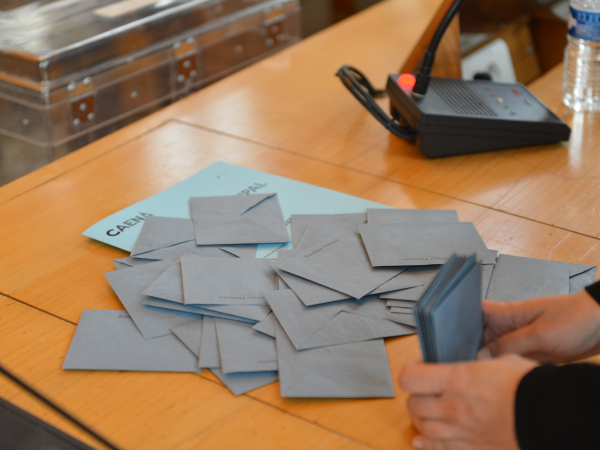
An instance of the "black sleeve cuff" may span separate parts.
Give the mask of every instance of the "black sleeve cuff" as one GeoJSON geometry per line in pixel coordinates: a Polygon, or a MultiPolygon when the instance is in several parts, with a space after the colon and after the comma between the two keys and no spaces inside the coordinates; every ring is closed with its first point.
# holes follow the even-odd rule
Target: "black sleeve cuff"
{"type": "Polygon", "coordinates": [[[515,402],[515,424],[517,437],[521,450],[593,450],[600,450],[600,366],[588,364],[573,364],[564,366],[544,366],[535,368],[522,379],[517,390],[515,402]]]}
{"type": "Polygon", "coordinates": [[[600,305],[600,281],[598,281],[593,284],[586,287],[585,289],[600,305]]]}

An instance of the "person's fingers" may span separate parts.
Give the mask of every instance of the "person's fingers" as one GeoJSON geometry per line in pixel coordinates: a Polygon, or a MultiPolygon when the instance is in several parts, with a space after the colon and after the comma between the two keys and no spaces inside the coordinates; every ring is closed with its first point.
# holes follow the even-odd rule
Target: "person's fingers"
{"type": "Polygon", "coordinates": [[[492,357],[496,357],[505,354],[513,353],[521,355],[527,355],[542,350],[544,335],[538,331],[536,326],[527,326],[508,333],[489,343],[480,352],[483,358],[489,353],[492,357]]]}
{"type": "Polygon", "coordinates": [[[411,395],[407,402],[407,408],[411,415],[422,420],[427,419],[439,420],[448,418],[444,406],[444,402],[440,396],[417,396],[411,395]]]}
{"type": "Polygon", "coordinates": [[[455,370],[453,365],[433,364],[422,363],[404,367],[401,372],[399,378],[400,385],[403,390],[415,395],[438,395],[442,393],[444,384],[446,380],[455,370]]]}
{"type": "Polygon", "coordinates": [[[419,449],[423,449],[425,444],[425,440],[422,436],[418,435],[412,439],[411,444],[414,448],[419,449]]]}
{"type": "Polygon", "coordinates": [[[417,428],[422,436],[426,439],[434,441],[441,441],[454,440],[460,437],[460,431],[457,427],[452,425],[447,422],[440,420],[420,420],[419,427],[417,428]]]}
{"type": "Polygon", "coordinates": [[[488,300],[483,300],[482,304],[484,316],[484,324],[486,327],[513,329],[522,327],[530,323],[543,312],[543,303],[536,299],[525,301],[507,302],[488,300]]]}
{"type": "Polygon", "coordinates": [[[423,363],[423,359],[413,359],[415,360],[411,360],[405,363],[405,366],[411,366],[418,365],[423,363]]]}
{"type": "Polygon", "coordinates": [[[429,440],[422,436],[415,436],[410,444],[416,449],[425,450],[461,450],[467,448],[456,441],[441,441],[429,440]]]}
{"type": "Polygon", "coordinates": [[[484,329],[484,341],[486,345],[499,337],[499,333],[497,333],[497,330],[493,329],[489,326],[485,326],[484,329]]]}
{"type": "Polygon", "coordinates": [[[482,360],[491,359],[492,357],[492,355],[490,349],[487,347],[485,347],[478,351],[477,358],[478,360],[482,360]]]}

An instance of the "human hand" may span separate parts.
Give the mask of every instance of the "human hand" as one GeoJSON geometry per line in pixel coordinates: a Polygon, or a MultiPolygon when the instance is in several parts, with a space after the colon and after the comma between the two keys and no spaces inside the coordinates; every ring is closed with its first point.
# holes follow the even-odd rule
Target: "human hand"
{"type": "Polygon", "coordinates": [[[600,305],[585,291],[574,294],[545,297],[516,302],[505,302],[483,301],[486,346],[479,351],[478,359],[484,359],[508,353],[516,353],[543,363],[555,363],[568,362],[600,353],[600,305]]]}
{"type": "Polygon", "coordinates": [[[406,405],[413,418],[413,423],[419,434],[413,440],[412,444],[415,448],[427,450],[519,450],[515,429],[515,398],[517,389],[522,377],[536,366],[534,362],[515,355],[507,355],[492,360],[452,364],[437,364],[417,362],[408,364],[403,368],[399,379],[401,388],[411,394],[406,405]]]}

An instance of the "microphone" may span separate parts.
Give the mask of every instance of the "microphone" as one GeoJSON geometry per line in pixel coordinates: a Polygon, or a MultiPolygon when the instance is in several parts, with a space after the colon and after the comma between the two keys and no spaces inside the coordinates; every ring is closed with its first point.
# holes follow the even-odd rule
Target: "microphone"
{"type": "Polygon", "coordinates": [[[412,93],[414,96],[421,97],[425,95],[431,81],[431,72],[439,45],[444,34],[455,16],[465,0],[455,0],[440,23],[429,45],[420,68],[416,76],[416,82],[413,88],[412,93]]]}

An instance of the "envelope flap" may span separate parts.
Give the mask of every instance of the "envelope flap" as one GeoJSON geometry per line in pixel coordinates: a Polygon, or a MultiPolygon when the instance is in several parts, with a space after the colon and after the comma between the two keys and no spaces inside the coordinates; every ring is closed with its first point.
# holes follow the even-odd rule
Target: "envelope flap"
{"type": "Polygon", "coordinates": [[[277,291],[265,293],[265,297],[279,323],[286,332],[295,348],[299,349],[303,347],[304,342],[332,318],[344,308],[344,304],[333,304],[310,308],[306,307],[291,290],[281,290],[277,291]]]}
{"type": "Polygon", "coordinates": [[[239,218],[228,218],[219,221],[208,223],[201,222],[196,224],[196,245],[221,245],[225,246],[229,244],[250,244],[273,243],[286,243],[290,241],[287,232],[283,233],[279,230],[274,231],[273,228],[238,217],[239,218]]]}
{"type": "Polygon", "coordinates": [[[276,195],[275,193],[269,193],[267,194],[246,195],[226,196],[204,197],[194,197],[190,198],[190,209],[193,221],[211,221],[214,216],[225,216],[236,217],[243,214],[263,201],[276,195]]]}
{"type": "MultiPolygon", "coordinates": [[[[277,356],[280,375],[280,379],[285,378],[285,387],[289,386],[293,386],[302,380],[316,366],[329,356],[327,349],[316,349],[308,351],[298,352],[294,347],[288,336],[277,320],[275,326],[277,356]]],[[[284,385],[282,382],[282,394],[283,396],[284,385]]]]}
{"type": "Polygon", "coordinates": [[[135,256],[140,254],[194,240],[194,229],[192,221],[189,219],[149,216],[145,221],[138,237],[131,251],[131,256],[135,256]]]}
{"type": "Polygon", "coordinates": [[[576,276],[593,269],[596,268],[597,270],[597,266],[591,265],[576,264],[572,263],[568,263],[569,267],[569,272],[570,270],[569,276],[572,277],[576,276]]]}
{"type": "Polygon", "coordinates": [[[413,334],[414,330],[403,325],[385,320],[371,318],[352,313],[343,310],[334,317],[315,333],[303,344],[302,349],[306,349],[344,344],[369,340],[387,337],[413,334]]]}

